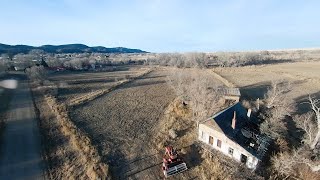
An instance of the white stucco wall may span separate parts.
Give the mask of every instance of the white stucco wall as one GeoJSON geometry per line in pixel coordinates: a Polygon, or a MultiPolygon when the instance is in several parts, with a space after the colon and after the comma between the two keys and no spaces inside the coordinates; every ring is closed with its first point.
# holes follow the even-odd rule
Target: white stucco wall
{"type": "Polygon", "coordinates": [[[247,151],[242,147],[228,138],[222,133],[216,131],[207,127],[200,123],[199,128],[199,140],[209,145],[213,148],[234,159],[239,162],[241,162],[241,154],[247,156],[247,160],[246,164],[248,168],[252,169],[256,168],[257,164],[258,164],[259,160],[250,153],[247,151]],[[209,144],[209,136],[212,136],[214,140],[212,145],[209,144]],[[217,143],[218,139],[221,140],[221,148],[217,146],[217,143]],[[231,156],[229,153],[229,148],[233,148],[233,153],[231,156]],[[202,138],[202,134],[203,132],[203,136],[202,138]]]}

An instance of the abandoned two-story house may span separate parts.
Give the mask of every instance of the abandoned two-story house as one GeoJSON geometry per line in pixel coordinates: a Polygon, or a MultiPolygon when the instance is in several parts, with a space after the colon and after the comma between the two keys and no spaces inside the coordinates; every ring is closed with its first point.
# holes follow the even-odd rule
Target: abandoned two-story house
{"type": "Polygon", "coordinates": [[[257,119],[251,115],[251,109],[248,110],[242,106],[237,100],[236,103],[225,109],[219,112],[208,119],[204,121],[199,124],[199,140],[207,147],[213,150],[217,150],[230,157],[236,160],[245,164],[248,168],[255,169],[260,161],[264,158],[265,155],[270,142],[269,138],[260,134],[259,129],[257,123],[257,119]]]}

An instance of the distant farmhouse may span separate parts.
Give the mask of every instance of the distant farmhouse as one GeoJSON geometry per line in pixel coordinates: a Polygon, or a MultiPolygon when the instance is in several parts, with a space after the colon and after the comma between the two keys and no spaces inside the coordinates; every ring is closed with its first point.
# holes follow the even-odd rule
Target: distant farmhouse
{"type": "Polygon", "coordinates": [[[236,95],[240,96],[240,92],[239,94],[236,87],[230,90],[226,90],[228,96],[224,99],[234,99],[235,103],[229,107],[217,113],[208,119],[204,121],[199,124],[199,134],[198,138],[202,144],[210,150],[217,150],[230,157],[240,162],[244,163],[247,167],[251,169],[255,169],[259,163],[263,160],[268,149],[270,143],[270,139],[266,136],[260,134],[259,129],[258,123],[258,119],[253,116],[250,109],[245,108],[238,102],[239,100],[236,95]]]}

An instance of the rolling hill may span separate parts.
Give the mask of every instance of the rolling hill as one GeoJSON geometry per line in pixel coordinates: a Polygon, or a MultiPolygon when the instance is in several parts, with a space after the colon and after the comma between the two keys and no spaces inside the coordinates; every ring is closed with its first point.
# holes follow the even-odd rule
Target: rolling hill
{"type": "Polygon", "coordinates": [[[20,53],[27,53],[34,49],[37,49],[45,51],[47,53],[148,53],[145,51],[143,51],[139,49],[133,49],[122,47],[117,47],[107,48],[102,46],[98,46],[90,47],[86,45],[82,44],[75,44],[55,45],[45,45],[37,47],[33,46],[23,45],[13,45],[1,44],[0,42],[0,54],[5,53],[12,54],[12,55],[20,53]]]}

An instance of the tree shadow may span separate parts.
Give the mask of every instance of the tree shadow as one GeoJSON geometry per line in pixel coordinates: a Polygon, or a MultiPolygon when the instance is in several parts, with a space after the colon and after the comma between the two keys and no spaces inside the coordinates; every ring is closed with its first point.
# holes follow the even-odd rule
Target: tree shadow
{"type": "Polygon", "coordinates": [[[143,76],[138,79],[148,79],[159,78],[163,78],[168,76],[162,75],[157,75],[153,76],[143,76]]]}
{"type": "Polygon", "coordinates": [[[271,83],[270,81],[267,81],[263,82],[247,86],[241,87],[240,90],[241,95],[241,99],[252,100],[256,100],[258,98],[263,99],[264,97],[264,96],[268,90],[269,86],[270,88],[271,83]]]}
{"type": "Polygon", "coordinates": [[[244,64],[244,66],[257,65],[263,65],[276,64],[287,63],[291,63],[295,62],[291,59],[268,59],[266,60],[262,60],[250,61],[244,64]]]}
{"type": "MultiPolygon", "coordinates": [[[[298,115],[304,114],[312,110],[311,109],[309,102],[308,104],[308,101],[309,95],[303,95],[304,96],[300,96],[294,99],[296,103],[296,105],[297,111],[296,111],[298,115]]],[[[320,99],[320,90],[319,92],[312,94],[310,94],[311,97],[318,99],[320,99]]]]}
{"type": "Polygon", "coordinates": [[[201,146],[200,148],[197,144],[193,144],[189,146],[186,148],[190,148],[190,149],[187,154],[184,158],[185,161],[188,166],[189,169],[191,169],[201,164],[204,159],[203,158],[201,154],[201,149],[202,151],[201,146]]]}
{"type": "Polygon", "coordinates": [[[292,149],[299,147],[301,143],[304,133],[297,127],[296,123],[291,116],[286,116],[284,120],[286,129],[286,134],[285,138],[289,148],[292,149]]]}
{"type": "Polygon", "coordinates": [[[159,84],[163,84],[167,82],[165,81],[160,81],[162,80],[156,81],[151,81],[143,82],[139,82],[135,80],[131,82],[128,82],[130,83],[124,85],[117,88],[116,90],[131,88],[146,86],[156,85],[159,84]]]}
{"type": "MultiPolygon", "coordinates": [[[[291,149],[299,147],[301,144],[302,139],[304,134],[302,130],[303,129],[298,128],[293,118],[289,116],[287,116],[284,121],[287,129],[286,139],[288,143],[289,148],[291,149]]],[[[297,109],[294,115],[301,115],[306,113],[312,111],[309,103],[308,102],[309,95],[304,95],[294,99],[296,103],[296,109],[297,109]]],[[[319,99],[320,97],[320,91],[318,92],[310,95],[310,96],[314,98],[319,99]]]]}

